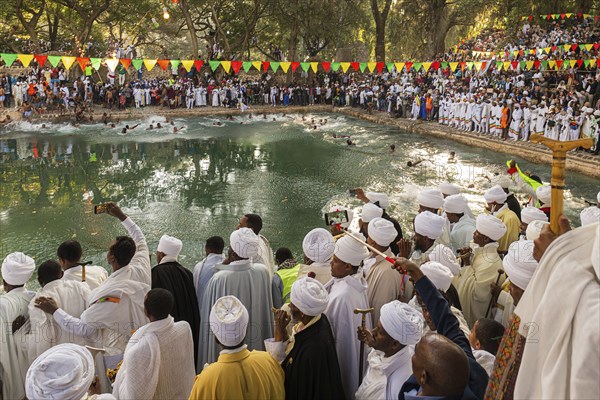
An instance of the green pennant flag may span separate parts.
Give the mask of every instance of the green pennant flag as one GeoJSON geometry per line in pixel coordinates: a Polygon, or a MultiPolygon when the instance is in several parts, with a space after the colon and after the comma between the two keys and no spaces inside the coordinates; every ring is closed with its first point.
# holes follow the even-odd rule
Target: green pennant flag
{"type": "Polygon", "coordinates": [[[61,56],[56,56],[50,55],[52,56],[48,56],[48,60],[53,67],[56,68],[61,60],[61,56]]]}
{"type": "Polygon", "coordinates": [[[442,69],[447,69],[449,65],[448,62],[442,62],[441,65],[442,69]]]}
{"type": "Polygon", "coordinates": [[[339,69],[341,65],[341,63],[339,62],[332,62],[330,68],[331,66],[331,69],[335,72],[337,72],[339,69]]]}
{"type": "Polygon", "coordinates": [[[210,67],[213,72],[220,66],[221,62],[221,61],[210,60],[209,63],[210,67]]]}
{"type": "Polygon", "coordinates": [[[585,60],[584,61],[584,66],[587,68],[589,65],[591,60],[587,59],[585,60]]]}
{"type": "Polygon", "coordinates": [[[141,59],[133,59],[132,62],[132,64],[136,70],[138,70],[142,67],[143,63],[143,60],[141,59]]]}
{"type": "Polygon", "coordinates": [[[386,65],[386,67],[389,73],[390,72],[392,71],[394,67],[394,63],[392,62],[388,62],[386,65]]]}
{"type": "Polygon", "coordinates": [[[469,70],[473,69],[474,63],[472,62],[467,62],[466,64],[466,68],[469,70]]]}
{"type": "Polygon", "coordinates": [[[250,61],[246,61],[242,63],[242,67],[246,73],[248,72],[251,67],[252,69],[252,62],[250,61]]]}
{"type": "Polygon", "coordinates": [[[91,64],[93,69],[98,70],[100,70],[99,69],[101,65],[101,58],[90,58],[90,62],[91,64]]]}
{"type": "Polygon", "coordinates": [[[180,60],[170,60],[171,66],[172,64],[172,69],[176,71],[178,67],[181,62],[180,60]]]}
{"type": "Polygon", "coordinates": [[[9,68],[12,64],[13,64],[17,57],[17,54],[7,53],[1,53],[0,55],[2,59],[9,68]]]}
{"type": "Polygon", "coordinates": [[[544,69],[547,69],[548,65],[548,60],[543,60],[542,59],[541,64],[544,69]]]}
{"type": "Polygon", "coordinates": [[[503,62],[499,61],[497,61],[496,64],[496,69],[501,70],[499,69],[503,68],[503,62]]]}
{"type": "Polygon", "coordinates": [[[278,70],[280,66],[280,62],[270,62],[270,66],[273,71],[273,72],[277,72],[277,70],[278,70]]]}
{"type": "Polygon", "coordinates": [[[526,68],[526,61],[522,61],[519,63],[520,67],[521,70],[525,70],[526,68]]]}
{"type": "Polygon", "coordinates": [[[361,73],[365,73],[364,72],[367,67],[367,63],[365,62],[363,62],[359,64],[359,68],[361,72],[361,73]]]}
{"type": "Polygon", "coordinates": [[[420,62],[415,62],[414,64],[413,62],[413,67],[417,73],[421,68],[422,66],[422,63],[420,62]]]}
{"type": "Polygon", "coordinates": [[[306,72],[307,72],[310,67],[310,63],[308,62],[301,62],[300,65],[303,71],[306,72]]]}

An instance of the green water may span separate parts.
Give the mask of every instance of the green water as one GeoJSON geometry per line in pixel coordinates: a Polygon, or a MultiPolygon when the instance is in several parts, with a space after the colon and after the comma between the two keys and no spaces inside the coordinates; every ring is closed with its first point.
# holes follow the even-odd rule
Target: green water
{"type": "MultiPolygon", "coordinates": [[[[264,221],[264,235],[270,240],[274,250],[281,246],[289,247],[301,259],[301,239],[312,228],[324,225],[322,214],[326,207],[335,204],[358,206],[358,201],[346,195],[348,188],[361,187],[389,193],[391,200],[390,213],[398,218],[405,231],[412,231],[411,220],[417,209],[416,196],[420,188],[436,185],[445,179],[473,189],[464,189],[476,214],[483,206],[482,191],[490,186],[484,176],[503,169],[508,156],[443,140],[410,134],[397,129],[331,114],[308,115],[304,123],[300,115],[284,116],[278,114],[254,119],[236,117],[235,121],[206,118],[175,119],[176,127],[187,126],[181,135],[166,129],[150,131],[144,129],[153,121],[165,121],[162,117],[151,116],[141,121],[123,121],[113,130],[100,124],[78,128],[66,125],[50,125],[44,129],[39,124],[17,123],[0,132],[0,150],[2,154],[0,190],[0,258],[13,251],[22,251],[34,257],[38,263],[55,256],[57,246],[66,239],[75,238],[83,244],[84,259],[108,267],[104,255],[113,237],[126,233],[117,220],[105,215],[94,215],[91,205],[111,200],[119,203],[144,231],[150,246],[154,251],[161,235],[166,233],[180,238],[184,244],[180,262],[191,269],[202,257],[205,238],[219,234],[227,240],[242,214],[252,212],[260,214],[264,221]],[[333,139],[333,133],[351,136],[358,146],[348,147],[343,139],[333,139]],[[132,125],[139,122],[140,126],[126,135],[119,134],[125,123],[132,125]],[[315,130],[307,127],[312,117],[318,126],[320,119],[327,118],[327,123],[315,130]],[[425,160],[418,168],[407,168],[406,161],[425,160]],[[456,151],[456,163],[448,163],[449,151],[456,151]],[[397,149],[393,155],[388,148],[394,142],[397,149]],[[86,200],[90,191],[93,195],[93,202],[86,200]],[[224,126],[213,126],[219,120],[224,126]]],[[[584,199],[594,200],[599,187],[596,179],[569,172],[565,206],[570,219],[579,226],[579,211],[586,206],[584,199]]],[[[546,182],[551,178],[549,166],[532,164],[515,157],[522,169],[534,171],[546,182]]]]}

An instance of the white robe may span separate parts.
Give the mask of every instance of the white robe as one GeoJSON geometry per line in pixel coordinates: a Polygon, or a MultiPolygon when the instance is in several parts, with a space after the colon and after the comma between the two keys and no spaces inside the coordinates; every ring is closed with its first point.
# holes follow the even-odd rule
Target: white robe
{"type": "MultiPolygon", "coordinates": [[[[358,387],[358,380],[360,345],[356,333],[357,327],[361,325],[362,319],[361,314],[354,314],[353,309],[365,309],[369,308],[367,293],[367,283],[360,268],[356,274],[342,278],[332,278],[325,286],[329,294],[329,301],[325,313],[330,322],[335,340],[342,382],[347,399],[353,399],[358,387]]],[[[370,329],[372,327],[370,314],[366,319],[366,327],[370,329]]],[[[363,369],[367,368],[365,363],[363,369]]]]}
{"type": "Polygon", "coordinates": [[[455,253],[461,248],[468,247],[470,243],[473,239],[473,234],[476,229],[475,220],[471,218],[470,219],[467,215],[463,215],[458,222],[457,222],[452,226],[450,234],[450,246],[455,253]]]}
{"type": "Polygon", "coordinates": [[[396,399],[404,382],[412,375],[412,362],[411,358],[414,353],[413,346],[405,346],[402,350],[389,357],[385,357],[383,352],[373,349],[370,352],[367,359],[368,363],[368,369],[361,385],[356,393],[356,399],[363,400],[396,399]]]}
{"type": "MultiPolygon", "coordinates": [[[[87,265],[89,266],[85,266],[86,275],[86,279],[85,281],[91,290],[94,290],[108,278],[108,272],[103,267],[99,266],[87,265]]],[[[68,269],[64,271],[63,280],[68,281],[73,281],[82,282],[82,266],[76,266],[68,269]]]]}
{"type": "Polygon", "coordinates": [[[322,263],[317,263],[315,262],[309,265],[304,264],[300,264],[300,268],[298,272],[298,279],[308,276],[309,272],[314,272],[316,277],[313,277],[324,285],[332,279],[330,262],[322,263]]]}

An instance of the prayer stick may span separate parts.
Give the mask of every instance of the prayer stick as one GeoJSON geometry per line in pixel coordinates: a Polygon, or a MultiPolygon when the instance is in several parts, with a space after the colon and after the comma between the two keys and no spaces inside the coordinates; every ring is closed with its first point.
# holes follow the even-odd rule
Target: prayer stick
{"type": "Polygon", "coordinates": [[[374,253],[380,256],[384,257],[385,260],[389,262],[393,265],[395,264],[395,260],[392,258],[386,255],[372,246],[360,239],[350,233],[347,229],[343,229],[343,230],[347,235],[360,243],[366,247],[374,253]]]}
{"type": "MultiPolygon", "coordinates": [[[[488,318],[488,315],[491,310],[493,301],[494,301],[494,296],[491,297],[487,310],[485,314],[485,318],[488,318]]],[[[498,269],[498,275],[495,284],[498,285],[499,280],[504,273],[504,270],[502,269],[498,269]]]]}

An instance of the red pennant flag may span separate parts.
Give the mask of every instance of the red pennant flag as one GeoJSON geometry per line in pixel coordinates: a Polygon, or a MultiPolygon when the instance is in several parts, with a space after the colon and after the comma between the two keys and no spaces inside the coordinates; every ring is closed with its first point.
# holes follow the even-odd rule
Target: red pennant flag
{"type": "Polygon", "coordinates": [[[549,13],[546,17],[547,20],[550,20],[552,17],[551,13],[550,15],[549,13]]]}
{"type": "Polygon", "coordinates": [[[524,51],[522,50],[520,50],[518,54],[520,55],[518,56],[523,56],[524,51]]]}
{"type": "Polygon", "coordinates": [[[557,69],[560,69],[562,67],[564,60],[557,60],[556,63],[557,69]]]}
{"type": "Polygon", "coordinates": [[[203,65],[203,60],[195,60],[194,62],[194,66],[197,72],[199,72],[201,69],[203,65]]]}
{"type": "Polygon", "coordinates": [[[406,62],[405,65],[406,71],[409,72],[410,72],[411,67],[412,69],[413,62],[406,62]]]}
{"type": "Polygon", "coordinates": [[[466,66],[466,62],[460,62],[459,64],[461,68],[461,70],[465,70],[464,69],[466,66]]]}
{"type": "Polygon", "coordinates": [[[539,68],[541,64],[541,61],[539,60],[535,60],[534,62],[534,66],[536,69],[540,69],[539,68]]]}
{"type": "Polygon", "coordinates": [[[578,44],[574,44],[571,46],[571,50],[574,51],[578,48],[578,44]]]}
{"type": "Polygon", "coordinates": [[[331,62],[322,62],[321,64],[325,72],[328,72],[330,68],[331,64],[331,62]]]}
{"type": "Polygon", "coordinates": [[[360,66],[359,62],[351,62],[351,66],[357,73],[359,70],[360,66]]]}
{"type": "Polygon", "coordinates": [[[599,47],[600,49],[600,43],[597,43],[593,45],[594,49],[594,50],[598,50],[599,47]]]}
{"type": "Polygon", "coordinates": [[[47,55],[34,55],[34,57],[36,61],[40,67],[43,67],[48,57],[47,55]]]}
{"type": "Polygon", "coordinates": [[[581,19],[583,17],[583,13],[578,13],[577,16],[578,19],[581,19]]]}
{"type": "Polygon", "coordinates": [[[90,60],[89,58],[81,57],[77,57],[76,59],[82,71],[83,72],[84,72],[90,60]]]}
{"type": "Polygon", "coordinates": [[[129,67],[131,63],[131,59],[123,58],[122,58],[119,60],[120,62],[126,70],[130,68],[129,67]]]}
{"type": "Polygon", "coordinates": [[[263,72],[267,72],[268,69],[270,65],[270,62],[268,61],[263,61],[262,64],[263,72]]]}
{"type": "Polygon", "coordinates": [[[580,67],[582,66],[580,65],[582,65],[584,61],[582,59],[578,59],[580,60],[577,60],[577,66],[580,67]]]}
{"type": "Polygon", "coordinates": [[[511,65],[514,70],[516,70],[519,64],[519,62],[517,61],[513,61],[512,60],[511,65]]]}
{"type": "Polygon", "coordinates": [[[384,62],[377,62],[376,67],[376,68],[379,74],[381,74],[385,65],[384,62]]]}
{"type": "Polygon", "coordinates": [[[243,64],[243,62],[241,61],[232,61],[231,64],[231,66],[235,74],[238,74],[243,64]]]}
{"type": "Polygon", "coordinates": [[[533,15],[529,15],[528,20],[531,21],[533,20],[533,15]]]}
{"type": "Polygon", "coordinates": [[[558,47],[556,46],[552,46],[551,49],[552,52],[555,52],[556,51],[558,47]]]}
{"type": "Polygon", "coordinates": [[[487,66],[487,62],[485,61],[483,61],[481,66],[481,70],[484,70],[486,67],[487,66]]]}
{"type": "Polygon", "coordinates": [[[594,18],[596,21],[600,19],[600,16],[596,15],[594,18]]]}
{"type": "Polygon", "coordinates": [[[300,65],[300,62],[291,62],[291,66],[292,72],[295,72],[300,65]]]}
{"type": "Polygon", "coordinates": [[[563,14],[560,14],[561,19],[565,19],[566,18],[566,14],[562,13],[563,14]]]}
{"type": "Polygon", "coordinates": [[[166,70],[170,63],[170,60],[166,59],[161,59],[157,60],[157,62],[162,69],[163,71],[167,71],[166,70]]]}
{"type": "Polygon", "coordinates": [[[435,61],[431,64],[431,68],[433,68],[436,72],[439,69],[440,65],[441,65],[439,61],[435,61]]]}
{"type": "Polygon", "coordinates": [[[506,51],[504,57],[505,59],[509,57],[509,53],[510,52],[506,51]]]}

